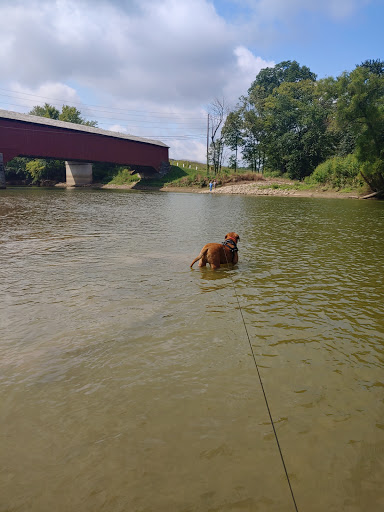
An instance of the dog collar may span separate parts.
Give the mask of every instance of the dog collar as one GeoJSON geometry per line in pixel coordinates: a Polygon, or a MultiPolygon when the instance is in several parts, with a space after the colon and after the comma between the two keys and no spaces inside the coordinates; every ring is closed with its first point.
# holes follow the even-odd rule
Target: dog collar
{"type": "Polygon", "coordinates": [[[223,246],[228,248],[231,252],[232,256],[232,263],[233,263],[236,251],[237,252],[238,252],[237,245],[233,238],[232,237],[228,237],[222,244],[223,246]]]}

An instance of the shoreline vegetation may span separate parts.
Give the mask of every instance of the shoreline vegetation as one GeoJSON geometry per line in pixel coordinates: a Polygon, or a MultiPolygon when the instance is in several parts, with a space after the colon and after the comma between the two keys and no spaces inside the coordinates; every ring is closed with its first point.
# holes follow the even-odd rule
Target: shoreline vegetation
{"type": "MultiPolygon", "coordinates": [[[[360,177],[358,169],[354,169],[354,162],[346,160],[343,164],[337,158],[329,163],[321,165],[310,175],[301,180],[292,179],[288,176],[275,172],[258,173],[245,168],[232,169],[224,166],[215,174],[211,165],[208,172],[206,164],[185,160],[170,160],[170,168],[168,174],[160,175],[154,171],[148,174],[148,170],[143,174],[133,168],[109,164],[95,165],[93,171],[93,184],[78,186],[78,188],[113,189],[125,189],[170,192],[177,192],[248,195],[259,196],[308,197],[363,199],[374,199],[383,198],[372,192],[368,184],[360,177]],[[218,185],[210,192],[208,183],[214,179],[218,185]]],[[[64,181],[66,173],[62,173],[55,179],[49,179],[49,173],[36,179],[23,180],[16,174],[9,174],[6,186],[31,186],[73,188],[64,181]]]]}
{"type": "MultiPolygon", "coordinates": [[[[90,188],[109,189],[125,189],[170,192],[228,194],[263,196],[306,197],[343,198],[358,199],[368,197],[370,190],[365,185],[336,187],[331,184],[324,184],[308,183],[304,181],[293,180],[286,177],[269,176],[242,169],[235,171],[228,168],[223,168],[221,173],[215,176],[212,172],[207,173],[206,166],[200,163],[187,161],[177,162],[171,160],[171,168],[169,173],[161,177],[143,178],[129,169],[121,169],[113,177],[85,186],[90,188]],[[209,180],[217,180],[217,185],[210,193],[209,186],[209,180]]],[[[56,183],[56,187],[67,187],[66,183],[56,183]]]]}
{"type": "MultiPolygon", "coordinates": [[[[231,194],[261,196],[278,196],[301,197],[347,198],[358,199],[365,197],[366,195],[362,193],[360,194],[356,191],[338,191],[334,189],[330,189],[318,187],[313,187],[305,189],[300,187],[300,183],[289,183],[280,179],[274,178],[266,178],[265,181],[254,182],[250,181],[240,181],[235,184],[226,184],[218,186],[210,192],[208,187],[201,188],[191,186],[185,187],[166,185],[158,187],[138,183],[134,184],[117,185],[111,184],[96,184],[90,185],[90,187],[104,189],[129,189],[145,191],[179,192],[184,193],[217,194],[231,194]]],[[[57,186],[66,186],[64,183],[57,186]]]]}

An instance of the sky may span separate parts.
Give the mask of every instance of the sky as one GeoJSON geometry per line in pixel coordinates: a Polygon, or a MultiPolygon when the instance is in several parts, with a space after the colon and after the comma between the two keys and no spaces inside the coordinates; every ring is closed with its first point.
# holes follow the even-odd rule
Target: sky
{"type": "Polygon", "coordinates": [[[97,121],[100,128],[160,140],[168,145],[170,158],[204,162],[206,158],[207,112],[216,98],[224,101],[229,108],[234,108],[240,97],[245,94],[261,69],[288,60],[295,60],[306,66],[320,78],[339,75],[367,59],[384,59],[384,0],[0,0],[0,109],[28,113],[33,106],[48,102],[60,110],[63,104],[76,106],[86,119],[97,121]]]}

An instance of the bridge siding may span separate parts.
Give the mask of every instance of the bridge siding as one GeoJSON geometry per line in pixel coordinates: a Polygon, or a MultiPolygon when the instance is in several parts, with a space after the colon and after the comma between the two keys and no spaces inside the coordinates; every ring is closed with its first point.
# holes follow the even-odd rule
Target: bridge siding
{"type": "Polygon", "coordinates": [[[68,129],[8,119],[0,118],[0,151],[4,156],[4,164],[16,156],[25,156],[39,158],[52,158],[66,160],[93,162],[107,162],[125,165],[132,165],[149,166],[159,170],[162,162],[169,162],[168,147],[140,141],[133,141],[116,137],[84,132],[68,129]]]}

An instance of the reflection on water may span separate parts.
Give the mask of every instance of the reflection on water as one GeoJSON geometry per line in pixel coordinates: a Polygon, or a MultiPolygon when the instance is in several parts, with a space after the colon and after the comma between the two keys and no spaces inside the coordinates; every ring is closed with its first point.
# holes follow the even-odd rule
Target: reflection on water
{"type": "Polygon", "coordinates": [[[382,497],[384,433],[383,396],[384,330],[383,243],[384,205],[378,202],[265,197],[219,196],[111,191],[8,189],[0,193],[0,245],[1,291],[0,318],[1,460],[0,481],[1,511],[51,511],[291,511],[293,506],[235,295],[236,290],[266,390],[299,510],[324,511],[351,511],[382,510],[382,497]],[[190,270],[189,263],[207,241],[219,242],[232,229],[240,234],[239,264],[233,268],[190,270]]]}

